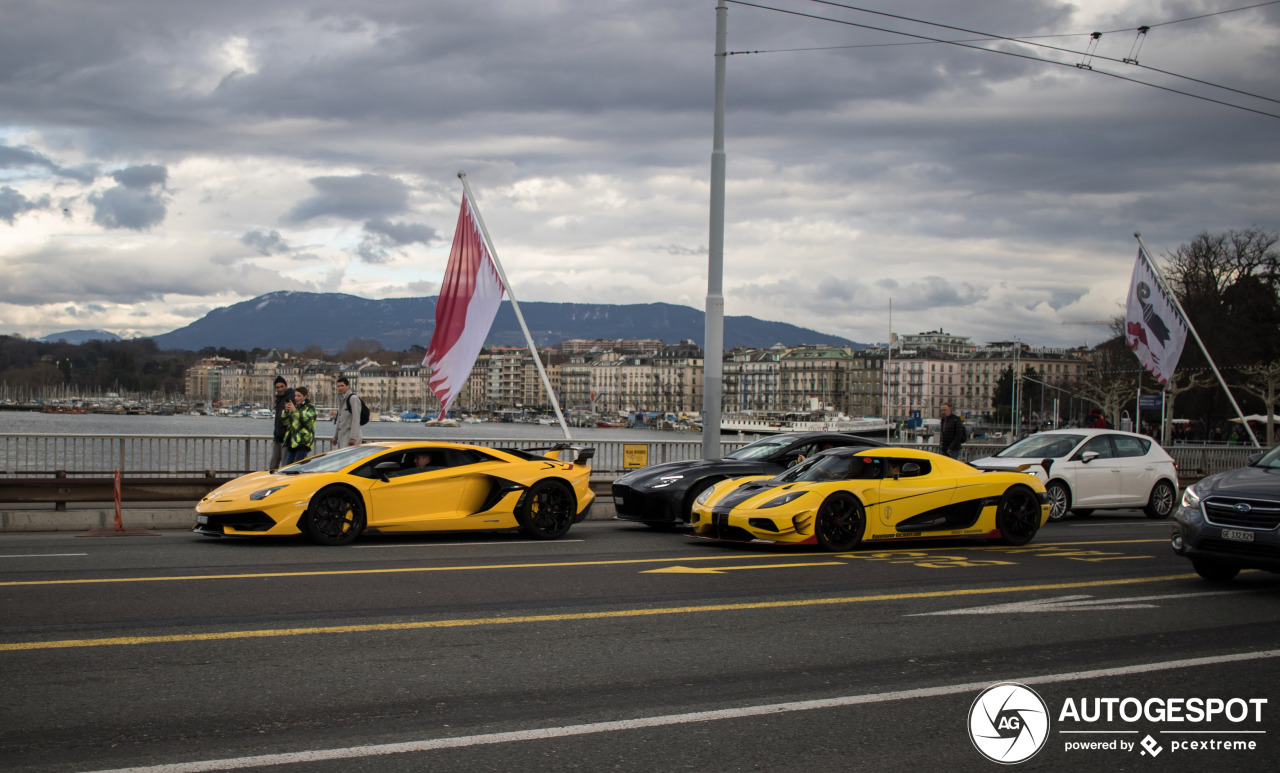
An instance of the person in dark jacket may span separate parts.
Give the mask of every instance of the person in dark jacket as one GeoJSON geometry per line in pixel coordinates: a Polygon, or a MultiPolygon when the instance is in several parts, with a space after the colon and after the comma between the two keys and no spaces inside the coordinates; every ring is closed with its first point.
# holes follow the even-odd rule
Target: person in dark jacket
{"type": "Polygon", "coordinates": [[[279,468],[284,458],[285,449],[284,444],[285,435],[288,427],[284,413],[286,404],[292,404],[294,399],[294,390],[288,388],[287,383],[283,376],[278,376],[274,379],[275,401],[273,419],[274,428],[272,449],[268,469],[273,471],[279,468]]]}
{"type": "Polygon", "coordinates": [[[949,403],[942,403],[940,410],[940,439],[941,453],[952,458],[958,458],[962,445],[966,439],[967,434],[961,419],[953,414],[949,403]]]}

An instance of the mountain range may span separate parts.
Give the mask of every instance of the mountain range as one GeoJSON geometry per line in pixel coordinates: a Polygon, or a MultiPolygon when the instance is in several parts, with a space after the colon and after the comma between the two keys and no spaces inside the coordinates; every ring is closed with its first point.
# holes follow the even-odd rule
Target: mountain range
{"type": "MultiPolygon", "coordinates": [[[[408,350],[412,345],[428,346],[434,328],[437,297],[402,298],[375,300],[345,294],[280,291],[210,311],[204,317],[180,329],[152,337],[161,349],[199,350],[210,346],[236,349],[285,348],[300,350],[314,344],[329,352],[341,351],[352,338],[374,339],[386,350],[408,350]]],[[[691,339],[701,347],[705,332],[704,312],[694,308],[664,303],[618,305],[604,304],[524,302],[519,305],[536,344],[546,347],[568,339],[659,339],[668,344],[691,339]]],[[[789,346],[803,344],[845,346],[860,349],[866,346],[847,339],[785,323],[767,321],[748,316],[726,316],[724,324],[725,349],[741,346],[764,348],[780,343],[789,346]]],[[[503,302],[486,342],[491,345],[525,346],[525,340],[509,300],[503,302]]]]}

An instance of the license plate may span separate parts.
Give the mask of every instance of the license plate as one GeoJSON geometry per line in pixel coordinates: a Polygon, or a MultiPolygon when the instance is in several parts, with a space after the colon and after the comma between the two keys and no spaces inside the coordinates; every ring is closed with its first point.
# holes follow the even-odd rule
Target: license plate
{"type": "Polygon", "coordinates": [[[1221,535],[1223,539],[1228,540],[1247,542],[1254,542],[1254,532],[1250,531],[1240,530],[1223,529],[1221,535]]]}
{"type": "Polygon", "coordinates": [[[197,515],[196,518],[196,523],[200,525],[204,525],[208,523],[208,517],[205,515],[197,515]]]}
{"type": "Polygon", "coordinates": [[[622,507],[624,504],[624,497],[615,495],[613,498],[615,507],[622,507]]]}

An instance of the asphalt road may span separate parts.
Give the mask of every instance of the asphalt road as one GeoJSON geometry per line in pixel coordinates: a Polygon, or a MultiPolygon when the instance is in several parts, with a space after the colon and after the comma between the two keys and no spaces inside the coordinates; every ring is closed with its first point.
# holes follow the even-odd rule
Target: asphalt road
{"type": "Polygon", "coordinates": [[[617,522],[584,522],[558,542],[531,542],[514,535],[367,538],[345,548],[321,548],[305,542],[225,542],[172,531],[157,537],[81,538],[66,534],[0,534],[0,771],[192,770],[337,771],[636,771],[997,770],[978,748],[1007,758],[1044,745],[1018,768],[1029,770],[1274,770],[1280,731],[1280,576],[1250,571],[1225,586],[1204,582],[1168,549],[1168,525],[1128,512],[1050,524],[1024,549],[976,543],[907,543],[834,555],[811,550],[724,546],[617,522]],[[1039,695],[1040,708],[1012,688],[986,689],[1004,682],[1021,682],[1039,695]],[[1193,721],[1196,708],[1217,710],[1211,721],[1193,721]]]}

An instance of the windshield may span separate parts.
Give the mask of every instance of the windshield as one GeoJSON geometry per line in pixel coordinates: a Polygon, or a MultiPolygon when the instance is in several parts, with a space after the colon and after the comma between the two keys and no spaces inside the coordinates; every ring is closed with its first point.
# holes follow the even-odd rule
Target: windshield
{"type": "Polygon", "coordinates": [[[872,457],[841,455],[818,455],[780,474],[773,481],[779,483],[802,482],[821,482],[860,479],[875,479],[881,477],[881,459],[872,457]]]}
{"type": "Polygon", "coordinates": [[[307,458],[300,462],[290,465],[279,470],[281,474],[320,473],[337,472],[359,461],[387,450],[384,446],[361,445],[346,448],[307,458]]]}
{"type": "Polygon", "coordinates": [[[746,460],[766,458],[789,446],[798,438],[794,435],[778,435],[756,441],[747,445],[728,454],[723,458],[730,459],[746,460]]]}
{"type": "Polygon", "coordinates": [[[1255,466],[1264,468],[1275,469],[1280,469],[1280,444],[1268,452],[1259,460],[1255,466]]]}
{"type": "Polygon", "coordinates": [[[997,453],[995,457],[1014,458],[1024,458],[1039,457],[1058,458],[1065,457],[1084,439],[1085,435],[1069,434],[1042,434],[1031,436],[1020,441],[997,453]]]}

